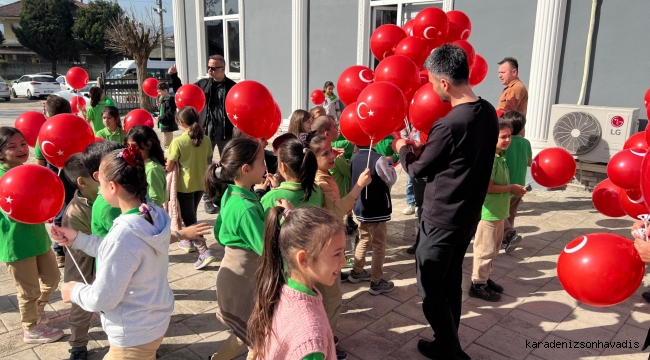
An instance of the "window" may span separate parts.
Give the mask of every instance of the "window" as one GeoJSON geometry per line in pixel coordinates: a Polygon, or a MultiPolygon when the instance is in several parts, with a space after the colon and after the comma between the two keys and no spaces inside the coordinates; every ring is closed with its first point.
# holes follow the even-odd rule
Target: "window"
{"type": "MultiPolygon", "coordinates": [[[[225,70],[228,76],[236,78],[241,78],[241,74],[240,23],[240,15],[239,0],[204,0],[204,21],[206,58],[212,55],[218,54],[223,56],[225,60],[225,70]]],[[[200,73],[206,70],[201,68],[200,73]]]]}

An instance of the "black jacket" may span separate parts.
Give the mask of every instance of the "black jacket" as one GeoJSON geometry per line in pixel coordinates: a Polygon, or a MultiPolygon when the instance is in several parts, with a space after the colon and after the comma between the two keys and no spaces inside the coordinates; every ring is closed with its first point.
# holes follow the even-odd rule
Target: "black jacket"
{"type": "MultiPolygon", "coordinates": [[[[208,121],[215,121],[218,119],[208,119],[212,117],[212,113],[209,111],[210,105],[218,101],[218,96],[216,93],[212,94],[211,87],[213,81],[210,77],[209,78],[201,79],[194,84],[198,86],[203,90],[206,98],[206,105],[200,113],[200,125],[206,130],[208,121]]],[[[225,98],[230,90],[236,83],[227,77],[224,78],[225,86],[225,93],[222,106],[223,106],[225,118],[223,132],[222,134],[217,134],[218,138],[210,138],[213,142],[217,140],[231,140],[234,127],[225,110],[225,98]]],[[[175,93],[183,85],[177,74],[171,74],[172,81],[171,86],[174,90],[175,93]]],[[[206,136],[211,135],[206,132],[206,136]]]]}
{"type": "Polygon", "coordinates": [[[352,156],[351,163],[351,180],[354,185],[357,182],[360,176],[368,167],[370,170],[372,181],[359,195],[353,207],[353,212],[359,222],[366,223],[384,222],[391,221],[392,205],[389,186],[382,179],[377,172],[376,166],[378,161],[382,156],[378,153],[374,151],[370,151],[366,148],[357,152],[352,156]],[[368,163],[368,156],[370,159],[368,163]]]}
{"type": "Polygon", "coordinates": [[[179,130],[178,126],[175,120],[176,108],[174,96],[170,96],[166,99],[162,99],[161,104],[160,113],[158,117],[158,121],[161,127],[161,132],[171,132],[179,130]]]}

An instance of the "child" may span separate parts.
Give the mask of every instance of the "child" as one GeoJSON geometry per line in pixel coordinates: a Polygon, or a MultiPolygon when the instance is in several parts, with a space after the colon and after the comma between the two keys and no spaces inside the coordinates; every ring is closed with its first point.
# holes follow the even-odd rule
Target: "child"
{"type": "Polygon", "coordinates": [[[325,96],[325,100],[323,104],[323,108],[325,109],[326,115],[332,116],[336,120],[340,119],[344,106],[338,98],[333,92],[334,88],[334,84],[330,81],[326,81],[323,89],[325,96]]]}
{"type": "Polygon", "coordinates": [[[390,193],[390,188],[397,180],[396,172],[390,161],[385,157],[367,147],[360,147],[359,151],[352,157],[352,177],[353,181],[359,178],[362,174],[369,170],[373,181],[359,195],[353,211],[360,224],[359,229],[359,241],[355,250],[354,265],[347,280],[353,283],[361,281],[371,281],[369,293],[375,295],[391,292],[394,288],[394,282],[383,280],[383,264],[385,259],[386,239],[386,223],[391,220],[392,207],[390,193]],[[370,244],[372,248],[372,256],[371,275],[364,269],[366,252],[370,244]]]}
{"type": "Polygon", "coordinates": [[[304,110],[299,109],[294,111],[291,116],[289,125],[288,132],[293,134],[302,141],[306,140],[307,135],[311,130],[311,126],[313,118],[311,117],[310,113],[304,110]]]}
{"type": "Polygon", "coordinates": [[[315,178],[318,165],[314,154],[309,148],[307,144],[297,139],[290,139],[283,142],[278,151],[278,170],[285,181],[281,183],[279,187],[271,190],[261,198],[261,204],[265,211],[275,206],[276,200],[285,199],[291,203],[295,208],[308,205],[322,207],[324,203],[323,195],[320,189],[315,183],[315,178]]]}
{"type": "Polygon", "coordinates": [[[96,136],[107,140],[113,141],[119,144],[123,144],[125,136],[125,131],[123,130],[121,120],[119,114],[119,110],[114,106],[107,106],[103,108],[101,115],[103,122],[103,124],[105,127],[95,133],[96,136]]]}
{"type": "Polygon", "coordinates": [[[145,169],[148,187],[148,194],[152,202],[160,207],[167,201],[166,182],[166,177],[163,165],[165,164],[164,153],[157,135],[154,130],[146,126],[140,125],[131,128],[126,136],[127,145],[136,145],[140,150],[145,160],[145,169]]]}
{"type": "Polygon", "coordinates": [[[494,161],[487,194],[483,204],[483,209],[474,240],[472,283],[469,290],[469,296],[479,298],[493,303],[500,299],[503,287],[488,278],[493,270],[493,261],[498,254],[503,236],[504,222],[508,215],[510,192],[520,197],[526,192],[523,186],[510,184],[508,168],[503,153],[511,142],[512,127],[508,121],[499,119],[499,136],[496,148],[494,161]]]}
{"type": "MultiPolygon", "coordinates": [[[[179,162],[179,176],[177,188],[177,195],[182,221],[187,228],[197,222],[197,210],[204,191],[203,177],[206,172],[207,164],[205,159],[212,156],[212,145],[208,138],[204,136],[203,130],[199,123],[199,113],[192,107],[185,107],[176,113],[176,120],[183,133],[179,138],[173,139],[168,150],[168,157],[165,171],[171,171],[175,163],[179,162]]],[[[201,269],[215,260],[207,246],[205,240],[180,240],[177,245],[188,253],[199,249],[199,256],[194,265],[195,270],[201,269]]]]}
{"type": "MultiPolygon", "coordinates": [[[[91,88],[89,93],[90,97],[90,105],[87,110],[85,117],[87,121],[92,127],[95,134],[106,126],[103,123],[102,117],[102,113],[105,106],[114,106],[116,105],[113,100],[105,96],[104,91],[100,87],[94,86],[96,87],[91,88]]],[[[79,114],[83,115],[82,110],[79,114]]]]}
{"type": "MultiPolygon", "coordinates": [[[[104,199],[101,192],[98,192],[92,207],[91,222],[91,234],[97,236],[104,238],[113,226],[114,220],[121,215],[120,209],[112,206],[104,199]]],[[[98,172],[100,167],[101,159],[107,154],[112,151],[123,148],[123,145],[117,143],[112,141],[95,142],[88,145],[84,151],[84,163],[88,171],[97,182],[98,180],[98,172]]]]}
{"type": "Polygon", "coordinates": [[[325,116],[326,114],[324,107],[319,105],[312,108],[309,112],[311,116],[312,119],[315,119],[320,116],[325,116]]]}
{"type": "MultiPolygon", "coordinates": [[[[212,360],[230,360],[248,344],[246,325],[253,309],[255,292],[254,276],[258,266],[258,261],[263,249],[264,219],[264,211],[256,196],[250,189],[259,182],[266,170],[263,147],[259,141],[248,138],[234,138],[226,144],[220,162],[211,164],[205,175],[205,187],[210,198],[221,197],[221,210],[214,225],[214,236],[226,250],[217,277],[217,316],[220,321],[231,329],[231,335],[223,344],[217,353],[212,356],[212,360]]],[[[248,359],[254,359],[254,353],[249,346],[248,359]]]]}
{"type": "Polygon", "coordinates": [[[169,84],[165,82],[158,83],[157,89],[159,106],[159,115],[157,118],[158,124],[163,136],[163,144],[166,150],[169,147],[173,138],[173,132],[179,129],[175,119],[176,110],[177,112],[174,96],[169,94],[169,84]]]}
{"type": "Polygon", "coordinates": [[[64,283],[61,287],[61,295],[64,302],[77,304],[86,311],[101,312],[102,326],[107,335],[110,347],[105,359],[137,358],[144,360],[153,360],[168,328],[174,306],[174,297],[167,278],[169,262],[170,220],[164,210],[151,203],[146,203],[147,186],[143,159],[138,148],[132,145],[127,148],[111,152],[102,158],[99,173],[100,190],[105,200],[111,205],[120,209],[122,214],[115,220],[115,224],[104,239],[68,228],[53,227],[51,233],[55,241],[96,257],[99,265],[94,284],[88,285],[74,281],[64,283]]]}
{"type": "MultiPolygon", "coordinates": [[[[525,186],[526,180],[527,167],[530,167],[532,163],[532,150],[530,142],[524,138],[526,119],[522,114],[516,111],[509,111],[503,114],[502,118],[511,123],[513,129],[510,146],[506,152],[506,162],[509,171],[510,183],[525,186]]],[[[522,241],[522,237],[518,235],[514,226],[514,222],[519,204],[521,203],[521,198],[513,195],[510,199],[509,215],[504,224],[504,238],[501,247],[506,253],[510,253],[515,250],[518,244],[522,241]]]]}
{"type": "MultiPolygon", "coordinates": [[[[46,325],[49,321],[45,313],[45,305],[49,302],[51,294],[56,290],[60,279],[60,275],[54,253],[50,248],[51,242],[44,224],[37,224],[33,225],[20,223],[8,217],[4,212],[0,212],[0,261],[4,262],[16,288],[22,326],[24,332],[23,341],[29,344],[41,344],[56,341],[64,335],[63,331],[46,325]]],[[[0,127],[0,178],[12,168],[22,165],[28,160],[29,149],[24,136],[20,131],[12,127],[0,127]]]]}
{"type": "Polygon", "coordinates": [[[326,326],[328,319],[323,309],[322,296],[315,287],[316,283],[331,285],[339,278],[340,268],[345,262],[344,252],[346,237],[342,223],[326,210],[309,206],[291,211],[278,206],[271,209],[266,220],[265,247],[257,274],[257,289],[255,309],[249,321],[249,336],[258,359],[334,359],[336,354],[332,330],[326,326]]]}

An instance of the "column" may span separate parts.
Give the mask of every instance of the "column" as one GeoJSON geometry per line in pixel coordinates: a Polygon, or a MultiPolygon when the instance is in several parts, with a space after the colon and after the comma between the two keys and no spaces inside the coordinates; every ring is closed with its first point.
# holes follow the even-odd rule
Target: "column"
{"type": "MultiPolygon", "coordinates": [[[[206,69],[207,65],[206,44],[205,37],[204,6],[204,0],[195,0],[196,8],[196,24],[195,22],[197,41],[197,47],[196,60],[198,65],[198,69],[199,77],[207,77],[207,73],[206,69]]],[[[193,80],[193,82],[197,80],[193,80]]]]}
{"type": "Polygon", "coordinates": [[[188,75],[186,50],[185,11],[185,4],[184,0],[173,0],[172,3],[173,19],[174,33],[175,55],[177,69],[179,78],[180,78],[183,84],[189,83],[188,75]]]}
{"type": "Polygon", "coordinates": [[[370,0],[358,0],[358,23],[357,46],[357,65],[367,66],[369,62],[369,49],[370,27],[370,0]]]}
{"type": "Polygon", "coordinates": [[[305,108],[307,103],[306,99],[308,91],[307,86],[307,71],[308,63],[307,52],[308,30],[307,26],[308,22],[308,1],[302,0],[292,0],[292,110],[305,108]]]}
{"type": "Polygon", "coordinates": [[[534,151],[538,151],[546,148],[549,128],[551,106],[554,104],[557,92],[557,82],[564,29],[564,22],[566,10],[566,0],[538,0],[537,6],[529,86],[528,90],[529,96],[528,100],[526,136],[530,141],[534,151]]]}

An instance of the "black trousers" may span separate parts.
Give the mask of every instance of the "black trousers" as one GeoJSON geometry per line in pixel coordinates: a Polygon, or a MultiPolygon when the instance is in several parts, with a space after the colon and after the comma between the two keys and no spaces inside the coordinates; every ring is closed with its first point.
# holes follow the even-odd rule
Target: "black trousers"
{"type": "Polygon", "coordinates": [[[197,192],[185,193],[177,192],[177,197],[179,205],[182,220],[186,228],[187,227],[196,223],[197,221],[197,214],[198,206],[203,195],[203,191],[195,191],[197,192]]]}
{"type": "Polygon", "coordinates": [[[465,254],[472,237],[476,230],[477,224],[469,228],[452,231],[434,227],[421,220],[420,225],[420,240],[416,252],[416,264],[418,285],[420,295],[423,299],[423,311],[434,332],[435,339],[433,345],[434,349],[445,359],[471,359],[461,348],[458,336],[461,312],[462,292],[461,286],[462,280],[462,265],[465,254]]]}
{"type": "Polygon", "coordinates": [[[420,178],[413,178],[412,181],[414,193],[415,204],[417,211],[416,213],[418,221],[418,229],[417,229],[415,245],[417,249],[420,237],[420,232],[419,225],[421,221],[421,218],[423,207],[422,208],[423,202],[425,189],[427,181],[427,177],[420,178]]]}

